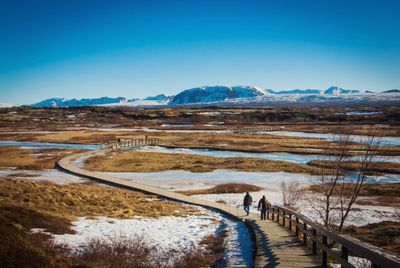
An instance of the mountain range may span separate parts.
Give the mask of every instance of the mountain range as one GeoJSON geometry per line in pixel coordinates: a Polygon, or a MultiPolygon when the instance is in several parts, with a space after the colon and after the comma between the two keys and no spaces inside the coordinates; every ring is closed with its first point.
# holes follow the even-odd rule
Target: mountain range
{"type": "Polygon", "coordinates": [[[330,87],[326,90],[312,89],[298,89],[277,91],[250,86],[203,86],[184,90],[174,96],[168,96],[164,94],[160,94],[156,96],[152,96],[142,99],[129,99],[122,97],[111,98],[105,97],[89,99],[76,99],[54,98],[47,99],[30,105],[36,107],[61,107],[84,106],[139,106],[170,105],[217,104],[250,104],[255,103],[260,104],[283,103],[297,103],[301,104],[314,103],[326,103],[333,104],[336,102],[368,102],[381,101],[400,102],[400,90],[396,89],[389,90],[377,93],[370,91],[362,92],[358,90],[345,89],[335,86],[330,87]]]}

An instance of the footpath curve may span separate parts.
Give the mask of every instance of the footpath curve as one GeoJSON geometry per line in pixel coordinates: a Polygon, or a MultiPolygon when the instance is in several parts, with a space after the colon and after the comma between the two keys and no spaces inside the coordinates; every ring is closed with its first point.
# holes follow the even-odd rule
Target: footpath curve
{"type": "Polygon", "coordinates": [[[248,216],[245,215],[244,211],[235,207],[215,202],[200,199],[137,182],[113,178],[100,173],[86,170],[75,166],[72,162],[76,159],[82,157],[90,157],[96,155],[98,151],[76,154],[68,156],[58,161],[58,167],[67,172],[113,186],[142,192],[156,195],[173,200],[190,204],[197,205],[218,210],[218,211],[238,220],[245,221],[254,232],[255,240],[255,254],[254,267],[320,267],[320,261],[305,248],[294,234],[274,221],[269,220],[261,221],[258,214],[252,213],[248,216]]]}

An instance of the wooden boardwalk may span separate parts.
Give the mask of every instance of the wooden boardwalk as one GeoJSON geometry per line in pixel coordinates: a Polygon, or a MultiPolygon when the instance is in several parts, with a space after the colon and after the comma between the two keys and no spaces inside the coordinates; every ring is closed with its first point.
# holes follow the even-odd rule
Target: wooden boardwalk
{"type": "Polygon", "coordinates": [[[76,175],[85,177],[99,182],[118,187],[153,194],[170,199],[190,204],[198,205],[209,208],[216,209],[227,215],[239,220],[242,220],[249,224],[255,235],[255,267],[320,267],[320,263],[315,256],[310,254],[294,234],[274,221],[269,220],[263,221],[260,220],[258,214],[252,213],[247,217],[243,210],[238,208],[210,201],[195,198],[156,187],[136,182],[114,178],[99,173],[86,170],[76,167],[71,162],[81,156],[97,155],[98,151],[86,153],[68,156],[58,161],[58,166],[65,171],[76,175]]]}

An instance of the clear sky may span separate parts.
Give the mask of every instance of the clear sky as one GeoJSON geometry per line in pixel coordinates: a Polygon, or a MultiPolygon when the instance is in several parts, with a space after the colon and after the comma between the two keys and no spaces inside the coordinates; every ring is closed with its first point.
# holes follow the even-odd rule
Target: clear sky
{"type": "Polygon", "coordinates": [[[173,95],[186,88],[208,85],[250,85],[274,89],[313,88],[324,89],[332,85],[350,89],[377,90],[400,88],[400,1],[394,0],[359,1],[353,0],[280,0],[214,1],[200,0],[163,1],[39,0],[0,0],[0,103],[25,104],[52,97],[81,98],[106,96],[143,97],[163,93],[173,95]]]}

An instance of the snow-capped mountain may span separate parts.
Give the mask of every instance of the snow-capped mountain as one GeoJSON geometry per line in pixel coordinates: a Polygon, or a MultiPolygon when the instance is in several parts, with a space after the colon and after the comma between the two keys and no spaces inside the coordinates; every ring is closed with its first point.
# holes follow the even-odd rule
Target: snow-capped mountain
{"type": "Polygon", "coordinates": [[[350,90],[341,88],[336,86],[332,86],[323,92],[325,94],[330,94],[334,95],[343,94],[353,94],[360,93],[360,91],[358,90],[350,90]]]}
{"type": "Polygon", "coordinates": [[[63,98],[53,98],[47,99],[37,103],[31,105],[31,106],[38,107],[63,107],[82,106],[101,105],[105,104],[116,103],[115,104],[127,102],[126,98],[120,97],[114,98],[104,97],[100,97],[102,98],[86,99],[70,99],[70,100],[63,98]]]}
{"type": "Polygon", "coordinates": [[[254,98],[258,96],[266,95],[268,93],[266,91],[256,87],[244,86],[207,86],[203,87],[199,87],[185,90],[176,95],[171,101],[170,104],[174,105],[181,104],[200,103],[219,102],[224,101],[230,99],[243,99],[254,98]]]}
{"type": "Polygon", "coordinates": [[[94,99],[83,99],[79,100],[75,99],[68,100],[63,98],[51,98],[32,105],[38,107],[52,107],[85,106],[93,105],[104,106],[151,106],[174,105],[189,105],[214,104],[243,104],[294,105],[298,104],[307,105],[325,105],[348,104],[355,103],[359,104],[378,103],[400,103],[400,90],[396,89],[379,92],[369,91],[362,93],[358,90],[351,90],[333,86],[325,90],[313,89],[300,89],[276,91],[269,89],[264,90],[256,87],[248,86],[205,86],[184,90],[175,96],[169,96],[162,94],[141,99],[127,99],[123,97],[113,98],[106,97],[94,99]]]}
{"type": "Polygon", "coordinates": [[[325,91],[322,90],[316,89],[296,89],[292,90],[287,90],[277,91],[273,91],[270,93],[279,94],[321,94],[325,91]]]}

